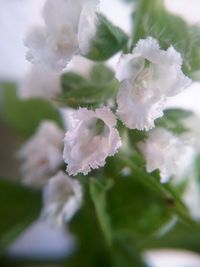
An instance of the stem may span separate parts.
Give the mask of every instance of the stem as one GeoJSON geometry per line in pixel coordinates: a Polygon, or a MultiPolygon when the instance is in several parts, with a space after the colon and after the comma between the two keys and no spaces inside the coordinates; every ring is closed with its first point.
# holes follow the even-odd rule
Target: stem
{"type": "Polygon", "coordinates": [[[128,166],[129,166],[135,175],[134,178],[136,178],[141,182],[147,187],[152,190],[156,190],[158,194],[162,197],[164,196],[168,201],[173,203],[172,204],[173,210],[178,217],[185,223],[191,226],[198,226],[198,224],[188,215],[187,210],[184,205],[181,201],[175,194],[172,189],[168,186],[165,186],[157,182],[154,177],[150,174],[147,173],[140,168],[135,165],[127,156],[123,154],[119,155],[120,159],[128,166]]]}

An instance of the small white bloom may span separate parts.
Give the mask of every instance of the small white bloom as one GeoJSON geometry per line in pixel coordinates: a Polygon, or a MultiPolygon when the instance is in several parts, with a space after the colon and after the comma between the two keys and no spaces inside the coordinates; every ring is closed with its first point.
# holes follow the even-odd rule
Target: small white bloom
{"type": "Polygon", "coordinates": [[[46,99],[51,101],[55,96],[61,92],[60,81],[60,76],[54,72],[51,71],[40,67],[38,66],[32,66],[29,73],[25,77],[21,84],[19,88],[19,94],[20,98],[24,99],[33,98],[37,98],[46,99]]]}
{"type": "Polygon", "coordinates": [[[101,166],[104,166],[106,158],[115,154],[121,145],[120,137],[118,132],[115,128],[116,123],[116,119],[114,115],[108,107],[104,107],[94,110],[96,111],[89,110],[85,108],[81,108],[78,110],[73,112],[73,123],[72,127],[66,134],[64,140],[64,151],[63,155],[64,161],[68,164],[67,169],[70,175],[75,175],[78,173],[83,173],[85,176],[91,169],[95,169],[101,166]]]}
{"type": "Polygon", "coordinates": [[[87,53],[89,48],[91,39],[96,34],[96,17],[95,12],[97,8],[98,1],[96,0],[56,0],[47,0],[43,10],[43,15],[45,26],[32,29],[25,40],[25,45],[30,49],[27,53],[27,59],[34,64],[41,64],[49,68],[57,71],[61,71],[72,58],[76,54],[80,51],[83,54],[87,53]]]}
{"type": "Polygon", "coordinates": [[[63,162],[62,155],[62,141],[64,136],[64,132],[59,128],[57,126],[54,122],[48,121],[44,121],[39,127],[37,131],[34,136],[27,141],[18,152],[18,156],[23,162],[21,168],[22,174],[24,179],[24,183],[37,186],[41,186],[48,180],[49,176],[55,173],[63,162]]]}
{"type": "Polygon", "coordinates": [[[150,36],[149,38],[140,40],[133,50],[132,54],[122,55],[119,64],[116,76],[121,83],[117,97],[118,109],[118,115],[127,127],[131,129],[148,130],[154,127],[154,120],[162,116],[164,107],[167,97],[169,97],[177,94],[190,85],[191,81],[189,78],[184,75],[181,69],[182,65],[182,59],[180,54],[171,46],[165,51],[160,49],[158,42],[150,36]]]}
{"type": "Polygon", "coordinates": [[[188,130],[187,132],[183,134],[184,136],[190,140],[191,145],[194,149],[195,152],[199,154],[200,152],[200,118],[199,116],[194,114],[182,120],[183,124],[188,130]]]}
{"type": "Polygon", "coordinates": [[[172,175],[176,174],[179,168],[184,160],[184,157],[187,152],[188,145],[186,141],[173,135],[173,134],[166,130],[162,128],[155,128],[149,132],[148,138],[146,141],[139,143],[139,147],[146,161],[146,169],[149,173],[157,169],[160,169],[161,182],[167,182],[172,175]]]}
{"type": "Polygon", "coordinates": [[[54,176],[50,178],[47,185],[45,186],[43,196],[43,208],[41,216],[43,219],[47,220],[51,223],[58,226],[62,226],[63,223],[69,222],[69,221],[77,211],[80,207],[82,203],[82,188],[80,183],[76,180],[67,176],[64,172],[60,171],[54,176]]]}

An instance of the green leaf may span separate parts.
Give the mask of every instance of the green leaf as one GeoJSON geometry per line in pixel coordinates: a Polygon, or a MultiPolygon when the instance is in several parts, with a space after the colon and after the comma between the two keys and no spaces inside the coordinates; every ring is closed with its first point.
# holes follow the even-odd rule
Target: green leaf
{"type": "Polygon", "coordinates": [[[177,216],[180,220],[189,225],[196,225],[196,222],[190,217],[189,212],[181,200],[181,196],[179,194],[179,190],[174,189],[169,183],[165,184],[161,184],[159,174],[157,171],[150,174],[146,173],[144,164],[142,159],[138,160],[135,156],[125,154],[121,151],[115,157],[108,160],[105,170],[105,176],[111,177],[115,177],[115,183],[109,192],[107,201],[109,214],[112,221],[112,228],[115,233],[118,234],[130,236],[137,239],[142,239],[152,235],[165,225],[173,216],[177,216]]]}
{"type": "Polygon", "coordinates": [[[191,73],[200,69],[200,26],[191,26],[186,23],[181,17],[170,14],[165,8],[163,0],[153,0],[149,1],[143,0],[137,0],[136,5],[135,12],[133,18],[134,27],[133,40],[134,46],[140,38],[145,38],[149,36],[156,38],[159,42],[162,48],[165,49],[172,45],[182,54],[184,61],[184,72],[188,75],[192,74],[191,73]]]}
{"type": "Polygon", "coordinates": [[[0,90],[3,95],[3,106],[2,111],[5,121],[9,123],[11,127],[15,129],[17,132],[26,137],[31,136],[40,123],[44,120],[51,120],[56,122],[60,126],[62,126],[62,122],[60,113],[48,102],[44,100],[38,99],[22,100],[17,98],[16,91],[16,87],[14,84],[6,83],[0,83],[0,90]]]}
{"type": "Polygon", "coordinates": [[[189,130],[184,124],[184,119],[185,119],[193,115],[193,112],[191,111],[186,110],[182,109],[168,109],[164,111],[164,115],[163,117],[156,120],[155,123],[156,126],[159,127],[165,128],[175,134],[181,134],[188,131],[189,130]]]}
{"type": "Polygon", "coordinates": [[[40,192],[33,190],[29,188],[10,181],[5,179],[0,178],[0,212],[1,216],[0,225],[0,250],[2,251],[8,245],[31,223],[37,218],[40,212],[41,204],[41,197],[40,192]]]}
{"type": "Polygon", "coordinates": [[[86,267],[103,267],[101,266],[111,267],[110,262],[110,257],[108,247],[105,241],[104,235],[99,224],[95,207],[90,195],[90,186],[89,182],[84,181],[85,185],[84,190],[84,202],[82,207],[69,224],[70,230],[76,237],[77,241],[77,248],[74,254],[68,260],[64,266],[67,267],[75,267],[79,266],[86,267]]]}
{"type": "Polygon", "coordinates": [[[105,237],[108,244],[109,245],[111,245],[112,241],[112,229],[110,219],[106,209],[107,204],[106,197],[109,191],[113,185],[113,181],[111,180],[107,180],[103,182],[100,181],[95,179],[91,179],[90,186],[90,194],[95,207],[96,212],[98,220],[105,237]]]}
{"type": "MultiPolygon", "coordinates": [[[[167,222],[170,217],[170,213],[168,205],[166,200],[157,194],[157,192],[152,189],[151,190],[140,182],[138,180],[137,174],[133,174],[132,176],[123,177],[119,177],[119,180],[111,190],[109,195],[108,202],[108,210],[113,223],[113,228],[116,233],[120,233],[124,235],[131,235],[138,238],[145,238],[145,236],[151,235],[163,225],[167,222]]],[[[140,177],[141,180],[145,178],[140,177]]]]}
{"type": "Polygon", "coordinates": [[[118,267],[120,263],[123,267],[136,266],[141,267],[145,266],[141,262],[139,254],[135,251],[133,243],[128,249],[127,244],[128,244],[124,238],[118,236],[118,237],[112,240],[112,244],[108,245],[105,239],[105,232],[109,237],[111,230],[109,215],[106,209],[108,202],[110,191],[114,181],[108,180],[97,180],[93,179],[88,182],[84,181],[85,187],[84,198],[84,202],[82,207],[72,220],[70,223],[70,230],[77,238],[77,249],[70,259],[62,266],[67,267],[75,267],[79,266],[88,267],[100,267],[104,266],[109,267],[118,267]]]}
{"type": "Polygon", "coordinates": [[[119,237],[118,238],[115,242],[113,250],[113,255],[112,253],[113,259],[113,267],[122,267],[120,266],[126,267],[130,267],[134,266],[141,267],[147,267],[142,258],[140,253],[137,251],[135,251],[133,242],[127,238],[119,237]]]}
{"type": "Polygon", "coordinates": [[[163,248],[180,249],[185,249],[193,251],[200,252],[200,224],[195,227],[189,227],[189,226],[179,222],[180,223],[177,223],[175,227],[171,229],[172,230],[165,235],[159,238],[151,237],[152,238],[147,237],[146,240],[140,240],[138,245],[140,248],[145,250],[150,249],[159,249],[163,248]]]}
{"type": "Polygon", "coordinates": [[[127,36],[120,28],[113,25],[106,17],[101,14],[98,14],[98,23],[96,35],[91,45],[90,52],[85,56],[91,59],[97,61],[102,61],[106,60],[110,58],[119,51],[123,49],[127,42],[127,36]]]}
{"type": "Polygon", "coordinates": [[[63,92],[60,96],[59,99],[62,104],[75,108],[82,106],[92,107],[96,107],[103,103],[107,102],[107,101],[117,93],[118,83],[114,76],[114,72],[104,65],[102,64],[96,64],[91,70],[89,77],[85,78],[77,74],[68,72],[62,76],[62,86],[63,92]]]}

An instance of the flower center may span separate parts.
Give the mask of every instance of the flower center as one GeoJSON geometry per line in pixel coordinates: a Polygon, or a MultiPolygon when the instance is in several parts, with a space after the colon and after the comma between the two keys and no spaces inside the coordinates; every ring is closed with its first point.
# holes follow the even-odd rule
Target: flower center
{"type": "Polygon", "coordinates": [[[96,119],[96,120],[91,123],[92,124],[87,125],[87,127],[90,131],[91,135],[91,139],[92,138],[96,136],[105,135],[107,132],[108,128],[105,124],[103,120],[99,119],[96,119]]]}
{"type": "Polygon", "coordinates": [[[132,90],[132,98],[144,102],[151,97],[150,89],[149,91],[150,83],[152,75],[152,69],[149,67],[145,67],[136,77],[136,78],[131,81],[133,85],[132,90]]]}

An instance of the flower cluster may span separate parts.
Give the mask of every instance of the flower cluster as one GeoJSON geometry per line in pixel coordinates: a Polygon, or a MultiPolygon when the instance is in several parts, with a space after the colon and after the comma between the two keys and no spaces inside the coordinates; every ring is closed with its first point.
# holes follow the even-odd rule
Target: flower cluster
{"type": "MultiPolygon", "coordinates": [[[[72,111],[71,126],[65,133],[51,122],[45,122],[39,126],[37,133],[22,147],[18,156],[23,160],[22,171],[26,183],[45,184],[44,195],[44,205],[41,218],[48,218],[54,223],[61,225],[63,221],[68,222],[81,205],[82,197],[82,189],[79,182],[69,177],[61,171],[63,159],[67,166],[67,171],[70,176],[80,174],[87,175],[90,171],[105,165],[107,157],[114,156],[122,145],[123,141],[117,128],[117,119],[121,120],[125,128],[146,131],[146,139],[137,145],[146,162],[146,171],[151,172],[157,169],[160,171],[161,182],[167,182],[171,176],[175,174],[181,159],[180,155],[184,155],[187,148],[187,144],[184,139],[179,138],[163,128],[154,128],[156,119],[162,117],[167,99],[178,94],[190,85],[191,81],[182,71],[182,56],[172,45],[166,50],[161,49],[157,40],[151,37],[140,40],[130,54],[122,54],[116,69],[116,99],[111,98],[113,111],[109,107],[101,105],[95,109],[80,108],[72,111]],[[62,148],[64,144],[63,154],[62,148]]],[[[77,69],[77,74],[88,76],[92,67],[92,63],[86,58],[80,62],[75,55],[80,54],[85,55],[89,52],[92,38],[96,35],[98,0],[47,0],[43,10],[44,26],[33,29],[26,38],[25,43],[29,49],[27,57],[31,62],[47,68],[48,70],[39,70],[34,68],[22,87],[21,92],[21,97],[41,97],[50,100],[61,91],[58,74],[51,71],[62,71],[69,62],[69,70],[77,69]],[[38,77],[36,85],[37,90],[32,89],[32,82],[38,77]]]]}
{"type": "MultiPolygon", "coordinates": [[[[116,75],[117,79],[121,82],[117,96],[117,101],[118,107],[117,114],[122,121],[128,128],[148,131],[154,127],[154,120],[164,115],[163,114],[164,105],[168,97],[178,94],[178,93],[191,84],[191,80],[183,74],[181,70],[182,62],[181,56],[172,46],[166,51],[160,49],[157,41],[151,37],[139,41],[131,54],[121,56],[116,75]]],[[[64,152],[63,156],[64,160],[68,165],[67,170],[71,176],[81,172],[86,175],[89,171],[105,164],[105,158],[116,153],[121,144],[119,134],[114,128],[116,117],[105,107],[94,111],[81,108],[73,113],[73,127],[66,133],[64,141],[64,152]],[[104,126],[98,133],[99,118],[104,126]]],[[[162,181],[167,181],[176,170],[175,166],[179,157],[180,151],[184,150],[184,142],[163,129],[150,131],[148,140],[141,145],[141,151],[147,162],[147,171],[150,172],[156,169],[160,169],[162,181]]]]}

